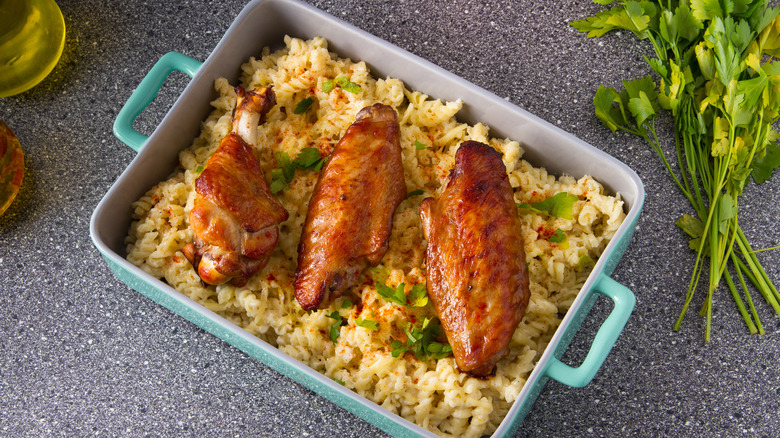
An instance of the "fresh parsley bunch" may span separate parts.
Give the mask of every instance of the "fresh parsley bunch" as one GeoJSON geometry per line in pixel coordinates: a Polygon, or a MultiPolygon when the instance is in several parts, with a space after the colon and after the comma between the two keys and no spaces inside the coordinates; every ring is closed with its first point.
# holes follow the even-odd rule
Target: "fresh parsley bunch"
{"type": "MultiPolygon", "coordinates": [[[[651,145],[697,215],[686,215],[676,223],[691,239],[689,245],[697,254],[684,306],[673,328],[678,331],[699,282],[706,259],[710,262],[707,295],[700,313],[706,316],[706,340],[710,339],[713,294],[723,277],[751,333],[764,332],[747,287],[745,276],[780,316],[780,295],[759,261],[738,223],[739,197],[750,176],[758,184],[768,179],[780,162],[779,134],[772,127],[777,120],[780,107],[780,63],[774,60],[780,53],[780,7],[768,8],[768,0],[671,0],[667,1],[618,1],[617,5],[594,16],[570,24],[590,37],[599,37],[614,29],[624,29],[652,44],[657,58],[644,58],[658,76],[623,81],[623,90],[599,86],[594,98],[596,116],[612,131],[622,130],[641,137],[651,145]],[[655,120],[662,109],[671,112],[675,125],[676,172],[669,163],[655,130],[655,120]],[[729,269],[729,264],[735,273],[749,308],[748,312],[729,269]]],[[[593,0],[602,5],[612,4],[615,0],[593,0]]]]}

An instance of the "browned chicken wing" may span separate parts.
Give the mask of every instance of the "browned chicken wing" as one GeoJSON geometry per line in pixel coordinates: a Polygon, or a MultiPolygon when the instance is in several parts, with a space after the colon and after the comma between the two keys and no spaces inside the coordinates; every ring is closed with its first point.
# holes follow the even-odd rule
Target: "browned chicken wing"
{"type": "Polygon", "coordinates": [[[421,216],[424,235],[428,242],[426,253],[428,293],[444,329],[459,368],[463,371],[480,376],[491,373],[495,365],[504,354],[514,331],[523,317],[530,295],[521,227],[513,194],[500,154],[490,147],[474,140],[462,143],[456,154],[455,165],[450,174],[450,179],[440,199],[427,198],[422,203],[421,216]]]}
{"type": "Polygon", "coordinates": [[[189,218],[195,237],[193,242],[184,246],[183,251],[188,260],[197,268],[199,276],[206,283],[215,285],[227,282],[239,286],[245,284],[250,277],[265,266],[278,240],[278,230],[277,225],[288,218],[288,213],[271,192],[249,143],[255,141],[256,127],[276,102],[272,88],[269,87],[247,92],[239,88],[233,131],[224,138],[195,182],[196,198],[189,218]]]}
{"type": "Polygon", "coordinates": [[[400,143],[400,130],[395,111],[389,106],[376,104],[361,110],[336,147],[321,173],[310,202],[299,246],[298,265],[294,286],[296,297],[302,307],[307,310],[323,307],[349,287],[355,285],[360,274],[368,265],[376,266],[387,251],[394,211],[406,195],[400,143]]]}

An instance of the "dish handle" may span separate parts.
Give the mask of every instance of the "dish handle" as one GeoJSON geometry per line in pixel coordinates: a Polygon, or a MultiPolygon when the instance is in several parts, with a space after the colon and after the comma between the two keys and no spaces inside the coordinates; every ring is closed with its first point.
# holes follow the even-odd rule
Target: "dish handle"
{"type": "Polygon", "coordinates": [[[160,90],[168,75],[175,71],[180,71],[193,78],[203,63],[178,52],[169,52],[161,57],[142,80],[120,111],[113,126],[113,133],[119,139],[137,152],[143,147],[148,137],[140,133],[133,128],[133,122],[153,100],[160,90]]]}
{"type": "Polygon", "coordinates": [[[547,376],[563,384],[574,387],[584,387],[591,381],[605,360],[617,340],[633,310],[636,300],[635,296],[631,290],[602,273],[592,290],[601,294],[612,300],[614,304],[614,308],[597,332],[587,356],[579,367],[575,368],[565,364],[553,356],[551,357],[546,370],[547,376]]]}

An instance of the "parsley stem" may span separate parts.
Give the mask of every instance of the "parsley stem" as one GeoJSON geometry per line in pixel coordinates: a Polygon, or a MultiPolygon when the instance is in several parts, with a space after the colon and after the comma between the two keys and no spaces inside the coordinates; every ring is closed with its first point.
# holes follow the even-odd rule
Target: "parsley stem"
{"type": "Polygon", "coordinates": [[[756,310],[749,292],[749,290],[742,274],[742,270],[740,267],[738,262],[739,260],[733,251],[731,257],[732,259],[732,263],[736,272],[742,288],[745,294],[746,300],[753,316],[759,334],[763,334],[765,333],[759,317],[756,310]]]}
{"type": "Polygon", "coordinates": [[[758,331],[749,314],[748,314],[744,304],[739,295],[735,285],[730,275],[727,271],[724,276],[733,297],[740,313],[748,327],[751,334],[755,334],[758,331]]]}
{"type": "MultiPolygon", "coordinates": [[[[741,229],[738,230],[740,240],[744,247],[743,253],[748,260],[752,260],[756,267],[759,274],[763,280],[764,284],[767,285],[774,296],[776,300],[780,300],[780,294],[774,284],[770,281],[766,272],[751,247],[748,240],[741,229]]],[[[780,312],[777,313],[780,317],[780,312]]]]}
{"type": "MultiPolygon", "coordinates": [[[[654,139],[654,141],[650,139],[646,134],[642,136],[648,143],[653,149],[660,158],[665,166],[670,175],[673,179],[678,187],[688,199],[691,204],[694,204],[693,198],[688,190],[682,184],[672,169],[662,150],[659,145],[658,139],[655,133],[654,129],[651,129],[654,139]]],[[[686,185],[687,187],[687,180],[686,185]]]]}
{"type": "MultiPolygon", "coordinates": [[[[689,179],[686,172],[686,168],[683,163],[682,150],[680,143],[680,137],[678,133],[678,130],[674,130],[674,134],[675,148],[678,165],[680,169],[681,176],[685,187],[684,193],[692,205],[696,205],[690,195],[691,191],[691,187],[689,183],[689,179]]],[[[685,142],[690,137],[685,136],[683,141],[685,142]]],[[[694,185],[696,182],[694,177],[692,177],[694,185]]],[[[688,168],[689,172],[691,171],[689,164],[688,168]]],[[[693,176],[693,171],[691,173],[693,176]]],[[[653,125],[654,127],[654,120],[653,125]]]]}
{"type": "Polygon", "coordinates": [[[764,297],[767,302],[772,306],[776,313],[780,316],[780,305],[778,302],[776,297],[777,293],[776,289],[770,290],[766,280],[766,275],[761,266],[756,259],[754,254],[748,254],[748,245],[747,241],[740,229],[740,238],[736,240],[740,250],[745,257],[747,264],[752,272],[753,279],[754,283],[759,291],[764,297]]]}
{"type": "Polygon", "coordinates": [[[778,246],[769,247],[756,250],[753,250],[750,252],[755,253],[764,252],[773,250],[780,249],[780,245],[776,245],[778,246]]]}

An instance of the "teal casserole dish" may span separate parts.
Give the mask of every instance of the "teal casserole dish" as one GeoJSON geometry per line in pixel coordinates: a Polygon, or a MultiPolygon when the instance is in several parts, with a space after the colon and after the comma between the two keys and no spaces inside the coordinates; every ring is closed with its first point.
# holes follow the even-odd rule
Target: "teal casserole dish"
{"type": "Polygon", "coordinates": [[[375,77],[391,76],[401,79],[410,88],[447,101],[463,100],[465,104],[457,119],[470,124],[481,122],[489,125],[493,135],[517,140],[525,150],[524,158],[536,166],[544,167],[552,174],[573,176],[592,175],[611,193],[620,193],[625,204],[626,218],[594,268],[508,414],[492,437],[512,436],[549,378],[574,387],[587,385],[601,366],[631,314],[636,300],[633,293],[610,278],[631,239],[644,203],[644,188],[638,176],[623,163],[554,126],[486,91],[422,59],[296,0],[259,0],[248,4],[234,21],[210,56],[203,63],[172,51],[162,57],[144,78],[117,117],[113,132],[119,139],[139,153],[105,195],[92,215],[90,229],[92,240],[116,276],[130,287],[246,353],[394,436],[411,437],[431,437],[432,433],[380,407],[283,353],[139,269],[125,259],[125,240],[131,219],[131,205],[151,187],[167,178],[176,165],[179,151],[189,146],[200,131],[202,122],[211,110],[209,102],[215,98],[213,81],[222,76],[235,84],[240,73],[238,66],[267,46],[280,47],[285,35],[306,39],[321,36],[328,40],[330,49],[341,56],[366,61],[375,77]],[[149,138],[133,130],[132,122],[153,99],[168,75],[176,69],[193,78],[149,138]],[[560,359],[599,295],[613,301],[614,308],[599,328],[585,360],[576,368],[563,363],[560,359]]]}

